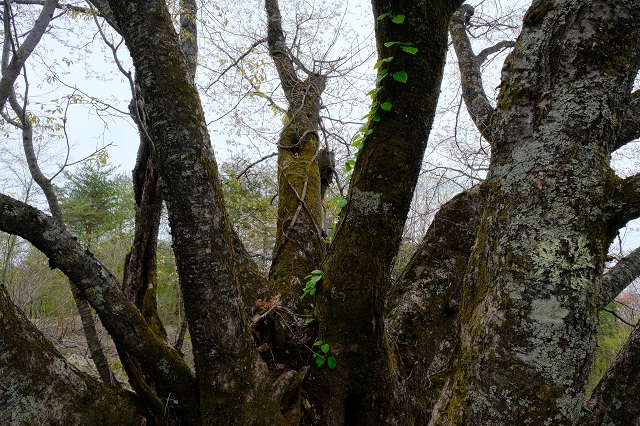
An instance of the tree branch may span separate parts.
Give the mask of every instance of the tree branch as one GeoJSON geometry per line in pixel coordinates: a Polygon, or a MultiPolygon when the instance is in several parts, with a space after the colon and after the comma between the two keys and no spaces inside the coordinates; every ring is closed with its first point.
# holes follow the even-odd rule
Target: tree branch
{"type": "Polygon", "coordinates": [[[486,48],[481,51],[476,57],[476,61],[478,62],[478,66],[482,65],[486,61],[490,55],[497,53],[505,49],[515,47],[515,41],[509,40],[504,40],[499,42],[492,46],[486,48]]]}
{"type": "Polygon", "coordinates": [[[607,309],[603,309],[603,311],[608,313],[610,314],[623,323],[631,327],[634,327],[638,324],[633,324],[629,322],[623,318],[618,314],[615,311],[607,309]]]}
{"type": "Polygon", "coordinates": [[[616,230],[624,226],[630,221],[640,217],[640,172],[623,180],[619,188],[617,188],[616,194],[612,197],[615,202],[615,206],[617,210],[611,221],[612,223],[612,227],[616,230]]]}
{"type": "Polygon", "coordinates": [[[265,38],[261,38],[255,42],[244,52],[239,56],[228,66],[222,71],[220,73],[216,79],[207,85],[205,92],[211,89],[211,87],[219,81],[228,71],[234,67],[247,56],[258,46],[268,40],[265,38]]]}
{"type": "Polygon", "coordinates": [[[390,314],[385,322],[390,335],[397,346],[412,399],[412,406],[418,416],[414,423],[427,423],[432,408],[448,375],[442,373],[448,370],[453,354],[452,348],[457,347],[460,318],[459,312],[462,299],[462,285],[467,263],[476,235],[484,204],[484,195],[480,184],[456,196],[441,207],[416,251],[400,277],[389,298],[390,314]]]}
{"type": "Polygon", "coordinates": [[[161,365],[165,367],[153,369],[154,379],[163,388],[172,390],[172,394],[178,402],[178,408],[182,408],[196,416],[199,410],[197,395],[192,374],[180,355],[165,344],[163,340],[153,333],[134,305],[129,302],[120,290],[120,284],[115,276],[105,272],[100,262],[88,250],[84,250],[72,235],[39,210],[0,193],[0,230],[12,234],[18,235],[30,242],[49,258],[51,265],[57,267],[75,283],[96,311],[105,327],[119,347],[135,355],[140,361],[149,365],[161,365]]]}
{"type": "Polygon", "coordinates": [[[119,29],[113,13],[107,0],[85,0],[90,4],[98,11],[97,15],[103,17],[107,22],[114,30],[120,34],[120,29],[119,29]]]}
{"type": "Polygon", "coordinates": [[[195,78],[197,67],[198,56],[197,29],[197,16],[198,8],[195,0],[180,0],[180,26],[179,37],[181,49],[185,57],[191,78],[195,78]]]}
{"type": "MultiPolygon", "coordinates": [[[[81,13],[90,14],[91,12],[88,8],[67,4],[58,4],[56,8],[65,11],[79,12],[81,13]]],[[[13,0],[9,3],[15,4],[26,5],[36,5],[43,6],[46,4],[46,0],[13,0]]],[[[5,5],[5,1],[0,1],[0,5],[3,6],[5,5]]]]}
{"type": "Polygon", "coordinates": [[[295,95],[292,90],[301,83],[295,72],[294,65],[285,42],[279,5],[277,0],[265,0],[265,7],[267,14],[267,40],[270,54],[273,60],[280,78],[284,92],[290,105],[295,102],[295,95]]]}
{"type": "MultiPolygon", "coordinates": [[[[0,110],[4,109],[5,103],[10,95],[11,89],[27,59],[33,51],[39,42],[53,17],[53,14],[58,4],[57,0],[47,0],[42,9],[33,27],[24,41],[16,51],[15,50],[7,67],[2,69],[2,76],[0,80],[0,110]]],[[[11,49],[11,45],[5,43],[3,47],[4,51],[3,56],[7,54],[7,51],[11,49]]],[[[5,9],[9,7],[6,3],[5,9]]]]}
{"type": "Polygon", "coordinates": [[[277,155],[277,151],[273,153],[269,154],[259,159],[245,167],[242,172],[237,175],[236,180],[238,180],[249,170],[254,166],[264,161],[277,155]]]}
{"type": "Polygon", "coordinates": [[[598,308],[603,309],[611,302],[631,283],[640,276],[640,246],[624,257],[603,276],[601,291],[598,300],[598,308]]]}
{"type": "Polygon", "coordinates": [[[495,46],[484,50],[477,57],[473,52],[472,47],[466,31],[466,26],[474,12],[474,8],[469,5],[462,5],[453,16],[449,29],[457,57],[461,76],[462,92],[464,100],[470,115],[479,131],[486,140],[492,143],[491,130],[491,120],[494,110],[484,92],[480,67],[481,63],[486,59],[488,55],[508,46],[510,42],[502,42],[495,46]]]}
{"type": "Polygon", "coordinates": [[[640,90],[637,90],[630,95],[630,99],[627,108],[625,116],[623,117],[617,144],[611,149],[614,151],[634,140],[640,138],[640,90]]]}

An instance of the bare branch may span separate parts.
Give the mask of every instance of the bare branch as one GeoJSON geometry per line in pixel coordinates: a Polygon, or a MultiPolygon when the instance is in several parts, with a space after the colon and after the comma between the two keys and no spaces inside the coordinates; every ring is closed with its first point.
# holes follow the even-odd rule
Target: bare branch
{"type": "Polygon", "coordinates": [[[603,276],[602,286],[598,302],[599,309],[602,309],[612,301],[631,283],[640,276],[640,246],[624,257],[603,276]]]}
{"type": "Polygon", "coordinates": [[[515,42],[510,40],[506,40],[498,42],[494,45],[484,49],[476,56],[476,61],[478,62],[478,66],[482,65],[487,59],[491,55],[499,52],[506,49],[511,48],[515,46],[515,42]]]}
{"type": "MultiPolygon", "coordinates": [[[[80,7],[75,5],[67,4],[58,4],[56,8],[66,11],[78,12],[88,14],[92,13],[88,8],[80,7]]],[[[8,3],[26,5],[34,5],[45,6],[47,0],[14,0],[8,3]]],[[[4,6],[5,2],[0,0],[0,5],[4,6]]]]}
{"type": "Polygon", "coordinates": [[[626,114],[623,118],[616,146],[612,147],[612,151],[620,148],[633,140],[640,138],[640,89],[631,94],[629,102],[627,106],[626,114]]]}
{"type": "Polygon", "coordinates": [[[485,139],[491,143],[491,120],[494,110],[484,92],[480,70],[480,65],[492,51],[486,49],[480,54],[483,56],[476,56],[473,52],[470,41],[466,32],[466,26],[474,12],[474,8],[469,5],[463,5],[453,16],[449,29],[458,61],[461,77],[463,97],[470,115],[479,131],[485,139]]]}
{"type": "Polygon", "coordinates": [[[616,313],[615,311],[607,309],[601,309],[604,311],[612,315],[617,319],[624,323],[624,324],[629,326],[631,327],[635,327],[636,325],[629,322],[616,313]]]}
{"type": "Polygon", "coordinates": [[[293,90],[300,82],[296,74],[293,61],[285,42],[284,34],[282,26],[282,20],[279,7],[277,0],[265,0],[265,7],[267,14],[267,38],[270,54],[274,62],[282,84],[283,90],[290,104],[295,102],[293,90]]]}
{"type": "Polygon", "coordinates": [[[255,42],[243,53],[234,61],[226,68],[222,71],[216,79],[208,85],[205,91],[207,91],[223,77],[228,71],[234,67],[247,56],[258,46],[268,40],[265,38],[261,38],[255,42]]]}
{"type": "Polygon", "coordinates": [[[107,0],[90,0],[86,2],[90,4],[96,9],[97,9],[98,13],[93,10],[92,11],[95,15],[103,17],[107,22],[116,32],[120,33],[120,29],[116,23],[115,17],[111,9],[107,0]]]}
{"type": "Polygon", "coordinates": [[[238,180],[251,168],[256,165],[264,161],[277,155],[277,152],[276,152],[265,156],[258,160],[248,165],[236,178],[238,180]]]}
{"type": "MultiPolygon", "coordinates": [[[[3,109],[7,100],[10,95],[11,89],[27,59],[33,51],[39,42],[53,17],[53,14],[58,4],[57,0],[47,0],[34,25],[25,40],[13,54],[7,66],[2,68],[2,77],[0,80],[0,110],[3,109]]],[[[5,43],[3,47],[4,51],[3,56],[7,55],[7,50],[12,48],[5,43]]],[[[8,4],[4,4],[5,12],[8,8],[8,4]]]]}

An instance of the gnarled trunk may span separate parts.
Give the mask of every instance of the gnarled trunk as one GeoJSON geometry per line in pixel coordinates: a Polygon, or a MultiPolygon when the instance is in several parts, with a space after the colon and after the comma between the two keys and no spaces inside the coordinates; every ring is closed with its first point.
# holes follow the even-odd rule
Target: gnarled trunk
{"type": "MultiPolygon", "coordinates": [[[[536,2],[525,16],[523,32],[505,63],[497,107],[488,114],[476,109],[476,124],[483,128],[492,146],[485,209],[467,271],[461,315],[461,346],[455,373],[444,388],[431,423],[442,424],[501,424],[534,423],[572,424],[580,411],[594,348],[602,270],[609,245],[617,230],[616,216],[620,207],[613,199],[622,183],[609,167],[611,148],[617,145],[619,119],[624,113],[638,64],[638,51],[624,48],[627,44],[637,46],[640,39],[639,11],[636,3],[591,1],[579,2],[536,2]]],[[[485,105],[476,98],[475,107],[485,105]]]]}

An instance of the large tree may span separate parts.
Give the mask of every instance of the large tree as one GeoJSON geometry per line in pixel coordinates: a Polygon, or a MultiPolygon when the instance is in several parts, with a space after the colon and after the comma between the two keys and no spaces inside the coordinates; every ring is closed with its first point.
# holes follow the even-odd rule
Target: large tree
{"type": "Polygon", "coordinates": [[[598,314],[640,271],[637,252],[603,275],[608,248],[620,227],[640,215],[640,175],[622,179],[610,168],[611,154],[640,136],[640,92],[632,90],[640,64],[640,0],[536,0],[524,17],[522,33],[505,62],[496,106],[485,95],[479,68],[489,51],[474,54],[465,31],[474,9],[456,0],[372,1],[380,68],[370,119],[357,142],[360,148],[340,220],[330,244],[324,242],[319,228],[321,197],[317,117],[325,76],[302,67],[288,47],[277,2],[266,0],[268,46],[289,104],[287,122],[278,143],[279,189],[278,234],[269,276],[263,276],[241,244],[227,215],[220,178],[192,71],[197,50],[181,44],[164,0],[114,0],[92,2],[123,36],[135,65],[139,111],[136,115],[150,160],[157,164],[170,221],[175,256],[194,353],[193,372],[178,351],[169,346],[155,320],[141,314],[142,307],[125,296],[118,281],[58,223],[37,209],[1,194],[0,230],[28,239],[77,285],[131,365],[132,392],[114,388],[81,374],[65,362],[9,300],[0,286],[0,420],[4,423],[123,424],[158,423],[181,424],[627,424],[640,421],[636,390],[639,377],[640,328],[636,331],[586,404],[584,394],[594,350],[598,314]],[[392,286],[391,273],[436,110],[450,31],[458,59],[466,106],[479,131],[492,147],[487,181],[453,198],[440,210],[405,270],[392,286]],[[311,270],[315,286],[301,302],[302,286],[311,270]],[[323,367],[309,366],[312,352],[326,361],[323,367]],[[315,320],[307,327],[301,311],[306,307],[315,320]],[[260,311],[253,317],[257,297],[260,311]]]}

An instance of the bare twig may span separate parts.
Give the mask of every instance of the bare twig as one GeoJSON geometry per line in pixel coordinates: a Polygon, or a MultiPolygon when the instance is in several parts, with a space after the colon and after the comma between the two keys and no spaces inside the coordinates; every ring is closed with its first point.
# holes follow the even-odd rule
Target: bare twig
{"type": "Polygon", "coordinates": [[[615,311],[607,309],[601,309],[604,311],[609,313],[622,322],[627,325],[631,327],[634,327],[638,324],[633,324],[629,322],[616,313],[615,311]]]}
{"type": "Polygon", "coordinates": [[[245,167],[241,173],[237,175],[236,180],[239,180],[249,169],[258,164],[266,160],[275,156],[277,156],[277,151],[273,153],[269,154],[254,162],[245,167]]]}

